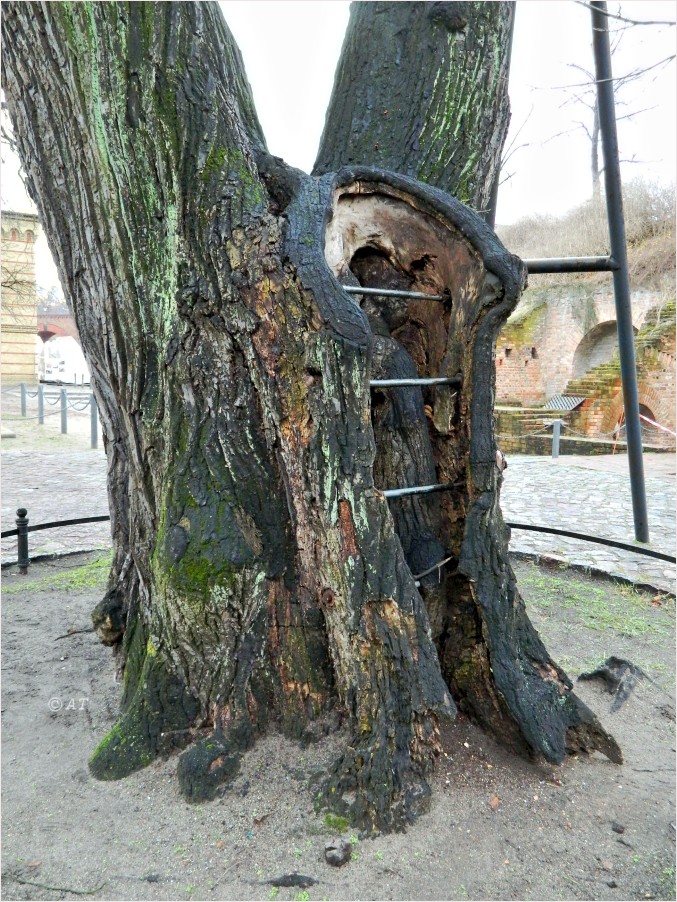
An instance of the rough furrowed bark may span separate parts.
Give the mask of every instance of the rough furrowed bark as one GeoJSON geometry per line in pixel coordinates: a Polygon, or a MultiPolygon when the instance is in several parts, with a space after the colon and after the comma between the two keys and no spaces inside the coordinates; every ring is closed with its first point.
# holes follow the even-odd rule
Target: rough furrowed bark
{"type": "Polygon", "coordinates": [[[479,211],[487,211],[499,171],[501,151],[509,123],[508,76],[514,2],[356,2],[351,5],[351,14],[313,174],[336,171],[343,165],[370,165],[404,174],[444,190],[479,211]]]}
{"type": "Polygon", "coordinates": [[[492,418],[492,354],[498,330],[517,300],[525,274],[476,215],[438,190],[383,170],[355,168],[311,179],[267,155],[236,48],[216,6],[208,4],[6,4],[3,19],[5,86],[27,173],[84,343],[103,417],[115,553],[108,593],[93,614],[100,638],[117,649],[124,680],[121,720],[93,753],[90,769],[102,779],[121,777],[185,745],[177,769],[182,792],[189,800],[212,799],[232,777],[244,752],[271,723],[305,743],[345,720],[350,743],[327,777],[317,798],[370,831],[402,828],[426,807],[441,718],[454,715],[455,701],[510,744],[560,761],[566,745],[618,751],[550,660],[526,617],[507,559],[506,532],[500,517],[492,418]],[[368,382],[377,375],[461,375],[461,388],[386,390],[372,399],[368,382]],[[340,282],[408,287],[444,298],[400,303],[348,295],[340,282]],[[379,490],[435,480],[452,486],[444,495],[390,504],[379,490]],[[414,575],[437,564],[440,553],[452,560],[416,587],[414,575]]]}

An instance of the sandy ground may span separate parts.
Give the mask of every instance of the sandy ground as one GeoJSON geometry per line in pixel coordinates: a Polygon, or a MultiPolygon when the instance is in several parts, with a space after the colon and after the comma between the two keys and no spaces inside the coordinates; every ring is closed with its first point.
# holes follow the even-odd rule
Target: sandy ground
{"type": "Polygon", "coordinates": [[[435,773],[432,810],[405,833],[355,841],[354,859],[339,870],[324,863],[324,844],[337,834],[312,807],[307,781],[331,760],[345,738],[338,735],[305,750],[273,733],[260,741],[248,756],[233,784],[214,803],[188,806],[177,793],[176,758],[158,762],[118,783],[98,783],[88,775],[87,757],[114,722],[119,695],[110,654],[87,632],[60,638],[70,629],[87,629],[91,607],[100,597],[106,562],[89,555],[33,565],[27,578],[3,571],[2,690],[3,895],[7,899],[278,899],[282,900],[363,899],[674,899],[674,600],[633,593],[604,582],[516,563],[518,576],[535,622],[555,658],[564,661],[572,676],[611,653],[641,663],[652,680],[642,680],[619,711],[611,711],[613,698],[594,682],[579,683],[579,692],[621,744],[626,763],[619,767],[596,755],[569,760],[559,767],[529,763],[508,754],[462,717],[444,731],[444,753],[435,773]],[[318,881],[307,887],[273,887],[266,881],[295,871],[318,881]]]}

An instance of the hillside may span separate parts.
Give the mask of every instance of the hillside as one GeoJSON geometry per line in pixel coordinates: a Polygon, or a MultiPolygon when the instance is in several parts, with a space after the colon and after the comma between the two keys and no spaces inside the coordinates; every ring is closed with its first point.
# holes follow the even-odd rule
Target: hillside
{"type": "MultiPolygon", "coordinates": [[[[631,285],[633,289],[668,291],[667,301],[675,298],[675,197],[674,186],[664,187],[638,180],[629,183],[624,189],[624,209],[631,285]]],[[[609,251],[605,205],[590,201],[559,217],[543,215],[526,217],[512,225],[496,227],[498,235],[509,250],[524,259],[544,257],[606,255],[609,251]]],[[[561,285],[584,281],[597,283],[609,280],[608,273],[533,276],[529,284],[532,291],[553,285],[561,285]]]]}

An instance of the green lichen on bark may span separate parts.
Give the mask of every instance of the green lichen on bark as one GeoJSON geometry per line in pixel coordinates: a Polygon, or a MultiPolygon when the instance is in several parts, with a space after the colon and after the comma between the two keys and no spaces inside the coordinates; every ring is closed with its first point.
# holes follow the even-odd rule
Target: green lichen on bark
{"type": "Polygon", "coordinates": [[[156,651],[150,654],[147,649],[134,692],[121,718],[99,744],[90,758],[89,765],[92,774],[100,779],[108,780],[119,779],[145,767],[160,754],[166,754],[186,744],[191,739],[189,730],[198,712],[197,703],[160,655],[156,651]]]}
{"type": "Polygon", "coordinates": [[[351,6],[351,16],[314,171],[316,175],[351,164],[372,165],[405,174],[447,191],[478,210],[486,211],[500,163],[500,155],[509,120],[507,84],[514,3],[473,3],[357,2],[351,6]]]}

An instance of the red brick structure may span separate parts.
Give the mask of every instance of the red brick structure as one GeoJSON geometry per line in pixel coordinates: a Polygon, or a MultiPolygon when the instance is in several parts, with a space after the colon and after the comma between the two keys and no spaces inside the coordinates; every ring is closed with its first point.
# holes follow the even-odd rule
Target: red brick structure
{"type": "MultiPolygon", "coordinates": [[[[569,286],[556,286],[545,289],[529,290],[499,337],[496,352],[496,389],[498,402],[515,401],[523,405],[542,404],[549,398],[564,391],[568,383],[598,365],[612,359],[617,343],[615,332],[616,322],[612,285],[574,282],[569,286]]],[[[633,321],[636,331],[640,329],[649,311],[661,303],[656,292],[641,290],[634,292],[632,297],[633,321]]]]}
{"type": "MultiPolygon", "coordinates": [[[[507,324],[497,344],[496,359],[497,404],[499,408],[499,432],[517,436],[535,435],[544,431],[545,422],[553,416],[539,410],[555,393],[586,399],[574,411],[557,414],[567,423],[563,435],[572,439],[581,434],[613,443],[615,430],[622,421],[623,405],[612,292],[593,286],[581,292],[580,282],[573,292],[558,288],[542,292],[526,301],[507,324]]],[[[633,306],[640,414],[674,431],[676,406],[675,379],[675,302],[655,292],[638,291],[633,298],[633,306]]],[[[645,444],[651,447],[675,447],[675,438],[669,433],[641,421],[645,444]]]]}
{"type": "Polygon", "coordinates": [[[79,337],[75,323],[70,313],[46,313],[38,312],[38,334],[44,342],[55,336],[69,336],[74,338],[80,343],[79,337]]]}

